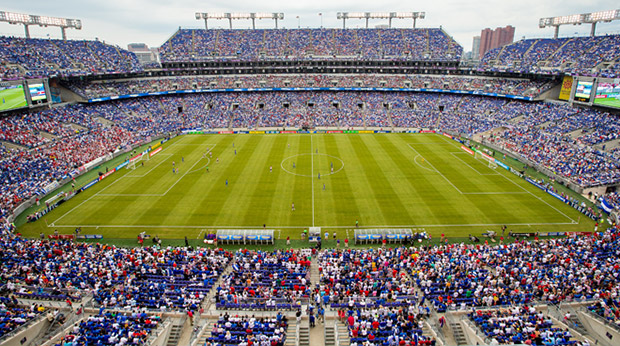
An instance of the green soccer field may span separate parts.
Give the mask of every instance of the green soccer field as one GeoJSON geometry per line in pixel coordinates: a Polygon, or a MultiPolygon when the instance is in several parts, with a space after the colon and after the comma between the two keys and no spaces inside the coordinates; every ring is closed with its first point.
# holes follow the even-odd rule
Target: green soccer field
{"type": "Polygon", "coordinates": [[[133,238],[142,231],[168,238],[198,238],[206,232],[224,228],[266,228],[277,230],[276,236],[297,238],[304,228],[315,226],[351,235],[356,221],[364,228],[404,227],[427,231],[434,235],[461,236],[499,229],[506,224],[509,230],[525,232],[592,231],[594,224],[575,210],[500,167],[490,168],[487,162],[475,158],[460,148],[460,144],[443,136],[431,134],[317,134],[267,135],[244,134],[240,135],[185,135],[165,143],[162,151],[134,169],[123,169],[58,207],[39,221],[21,226],[20,231],[27,236],[35,236],[42,232],[49,234],[56,229],[61,233],[70,233],[79,226],[84,234],[101,234],[107,238],[133,238]],[[179,172],[173,174],[173,160],[179,172]]]}
{"type": "Polygon", "coordinates": [[[26,107],[27,103],[25,96],[24,91],[22,87],[17,88],[5,89],[0,90],[0,111],[3,111],[17,108],[26,107]]]}

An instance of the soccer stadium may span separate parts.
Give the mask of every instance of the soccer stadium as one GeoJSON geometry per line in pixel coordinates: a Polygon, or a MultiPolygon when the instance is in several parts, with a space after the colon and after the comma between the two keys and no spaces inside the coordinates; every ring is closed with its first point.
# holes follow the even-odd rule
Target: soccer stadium
{"type": "Polygon", "coordinates": [[[24,26],[24,35],[0,35],[0,345],[305,346],[620,345],[620,119],[620,34],[597,34],[597,24],[620,20],[620,9],[567,16],[540,18],[540,28],[554,27],[555,37],[526,38],[486,51],[478,61],[465,59],[465,48],[450,34],[451,26],[425,27],[425,12],[356,12],[320,13],[321,26],[306,27],[281,28],[286,13],[187,13],[205,28],[179,27],[161,40],[155,61],[143,62],[136,53],[99,39],[71,39],[83,20],[0,11],[0,26],[24,26]],[[558,37],[561,26],[591,24],[591,35],[558,37]],[[62,38],[31,38],[30,26],[62,31],[62,38]],[[322,26],[328,14],[342,21],[342,28],[322,26]],[[273,21],[274,28],[254,28],[256,20],[273,21]],[[252,20],[252,28],[233,28],[233,22],[252,20]],[[392,26],[392,20],[414,22],[406,27],[392,26]],[[368,27],[369,18],[390,24],[368,27]],[[366,21],[366,27],[351,26],[353,20],[366,21]],[[213,27],[218,20],[230,27],[213,27]]]}

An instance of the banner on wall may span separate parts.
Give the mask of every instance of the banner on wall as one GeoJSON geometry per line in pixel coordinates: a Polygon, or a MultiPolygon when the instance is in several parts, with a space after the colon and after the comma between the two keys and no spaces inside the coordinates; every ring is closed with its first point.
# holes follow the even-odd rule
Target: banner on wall
{"type": "Polygon", "coordinates": [[[573,83],[573,77],[571,76],[564,76],[563,79],[562,85],[559,96],[559,100],[561,100],[568,101],[570,97],[573,83]]]}

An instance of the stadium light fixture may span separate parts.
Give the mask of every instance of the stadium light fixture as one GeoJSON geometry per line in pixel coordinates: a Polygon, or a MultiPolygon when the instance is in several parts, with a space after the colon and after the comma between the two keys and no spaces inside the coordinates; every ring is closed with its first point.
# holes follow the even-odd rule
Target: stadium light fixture
{"type": "Polygon", "coordinates": [[[559,29],[561,25],[571,25],[592,24],[591,29],[590,36],[595,36],[596,28],[596,24],[600,22],[609,22],[620,19],[620,9],[615,10],[611,10],[580,14],[552,17],[541,18],[539,21],[539,28],[552,27],[555,29],[554,38],[558,39],[559,29]]]}
{"type": "Polygon", "coordinates": [[[77,19],[62,18],[18,13],[0,11],[0,22],[8,22],[9,24],[20,25],[24,25],[26,38],[30,38],[29,27],[31,25],[38,25],[42,27],[53,26],[61,27],[62,36],[63,40],[66,40],[66,28],[73,28],[77,30],[82,30],[82,25],[81,20],[77,19]]]}
{"type": "Polygon", "coordinates": [[[365,19],[366,23],[366,28],[370,27],[369,26],[369,19],[389,19],[389,28],[393,27],[392,26],[392,19],[405,19],[409,18],[413,19],[413,27],[415,30],[417,19],[425,19],[425,12],[337,12],[337,19],[343,19],[343,29],[346,29],[346,19],[365,19]]]}
{"type": "Polygon", "coordinates": [[[198,20],[204,20],[205,24],[205,29],[209,30],[208,29],[208,19],[228,19],[229,23],[229,28],[232,29],[232,20],[245,20],[249,19],[252,20],[252,28],[255,29],[255,19],[273,19],[275,22],[275,28],[278,29],[278,20],[284,19],[284,13],[210,13],[196,12],[194,17],[198,20]]]}

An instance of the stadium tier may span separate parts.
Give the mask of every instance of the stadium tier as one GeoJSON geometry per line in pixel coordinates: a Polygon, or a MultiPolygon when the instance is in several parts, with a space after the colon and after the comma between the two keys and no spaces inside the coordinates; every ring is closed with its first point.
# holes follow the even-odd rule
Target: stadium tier
{"type": "Polygon", "coordinates": [[[0,40],[0,79],[5,80],[52,76],[71,76],[120,73],[141,71],[142,67],[134,54],[125,50],[97,41],[54,40],[50,39],[30,39],[2,36],[0,40]]]}
{"type": "Polygon", "coordinates": [[[242,60],[248,61],[257,60],[350,59],[373,60],[449,61],[459,61],[462,54],[462,47],[441,29],[286,29],[264,30],[180,29],[166,42],[160,47],[161,63],[176,62],[242,60]]]}
{"type": "Polygon", "coordinates": [[[573,75],[599,76],[612,78],[620,76],[620,71],[618,64],[620,57],[620,53],[617,48],[620,44],[620,35],[604,35],[606,36],[582,37],[551,39],[524,39],[500,48],[492,49],[484,55],[480,67],[487,70],[500,71],[529,72],[533,73],[552,74],[565,73],[573,75]]]}
{"type": "Polygon", "coordinates": [[[74,81],[65,83],[68,88],[86,99],[91,99],[157,91],[192,90],[248,88],[396,88],[411,88],[442,89],[521,96],[534,98],[556,85],[554,80],[540,80],[497,78],[420,75],[384,75],[366,74],[344,75],[309,74],[301,75],[275,75],[201,76],[158,78],[138,79],[118,81],[74,81]]]}
{"type": "MultiPolygon", "coordinates": [[[[244,249],[232,253],[221,249],[143,247],[130,249],[102,245],[58,241],[32,240],[10,236],[6,229],[0,242],[3,294],[70,289],[89,297],[92,289],[96,298],[107,292],[106,300],[95,299],[92,316],[70,315],[80,321],[60,334],[65,341],[74,339],[107,340],[110,344],[124,337],[136,345],[158,331],[163,319],[175,311],[186,311],[198,314],[209,296],[215,295],[218,305],[237,310],[251,310],[259,316],[244,316],[234,312],[221,314],[212,327],[207,323],[203,329],[212,330],[210,335],[202,333],[207,340],[238,344],[231,341],[266,337],[280,346],[286,337],[289,323],[282,311],[283,298],[293,304],[294,311],[303,303],[310,318],[310,325],[328,309],[346,328],[345,337],[358,344],[383,344],[397,337],[416,342],[440,337],[427,324],[438,325],[442,322],[431,322],[432,311],[473,311],[468,316],[484,335],[505,344],[537,339],[562,341],[553,345],[577,345],[585,339],[581,333],[576,341],[566,327],[577,328],[569,321],[571,313],[560,313],[551,304],[566,303],[581,304],[591,314],[617,321],[618,267],[618,229],[613,228],[591,237],[544,240],[539,242],[521,241],[497,245],[475,244],[454,244],[437,246],[358,249],[252,251],[244,249]],[[318,283],[308,281],[312,266],[318,266],[318,283]],[[209,294],[210,285],[221,282],[217,290],[209,294]],[[116,300],[108,293],[123,290],[116,300]],[[229,266],[232,271],[228,274],[221,270],[229,266]]],[[[2,298],[1,307],[5,312],[3,332],[7,334],[45,310],[37,305],[19,307],[16,299],[2,298]]],[[[49,298],[35,295],[30,298],[42,303],[49,298]]],[[[79,304],[80,297],[67,300],[79,304]]]]}

